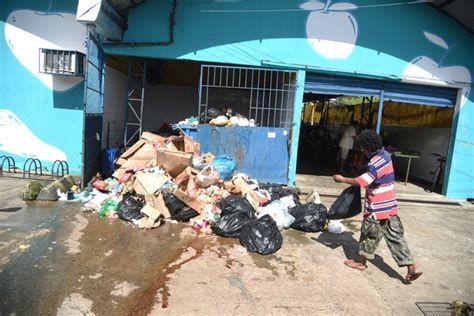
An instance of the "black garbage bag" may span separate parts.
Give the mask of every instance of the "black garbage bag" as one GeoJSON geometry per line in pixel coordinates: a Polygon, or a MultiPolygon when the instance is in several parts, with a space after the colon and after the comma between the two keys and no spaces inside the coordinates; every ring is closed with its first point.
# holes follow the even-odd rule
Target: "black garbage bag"
{"type": "Polygon", "coordinates": [[[166,206],[170,212],[171,216],[171,219],[185,222],[199,215],[199,213],[193,209],[188,206],[177,198],[171,193],[164,193],[163,198],[166,206]]]}
{"type": "Polygon", "coordinates": [[[317,232],[321,231],[324,227],[326,223],[327,219],[327,208],[322,204],[310,203],[299,205],[290,209],[289,212],[295,219],[295,220],[290,227],[294,229],[303,231],[308,232],[317,232]]]}
{"type": "Polygon", "coordinates": [[[263,190],[267,190],[270,194],[271,198],[271,201],[277,200],[283,197],[291,195],[292,196],[295,203],[295,205],[301,205],[300,200],[298,195],[295,191],[288,189],[284,189],[281,185],[277,184],[261,184],[260,183],[259,188],[263,190]]]}
{"type": "Polygon", "coordinates": [[[275,221],[268,214],[251,221],[242,228],[239,239],[242,246],[246,247],[249,252],[256,252],[263,255],[274,253],[280,249],[282,245],[283,238],[280,231],[277,226],[275,221]]]}
{"type": "Polygon", "coordinates": [[[141,212],[141,210],[145,204],[143,200],[136,197],[131,194],[133,193],[127,192],[117,206],[117,213],[120,218],[127,221],[132,221],[133,219],[137,220],[145,216],[141,212]]]}
{"type": "Polygon", "coordinates": [[[360,196],[361,192],[359,186],[352,186],[345,189],[331,206],[328,213],[328,219],[344,219],[352,217],[360,213],[361,211],[361,200],[360,196]]]}
{"type": "Polygon", "coordinates": [[[210,107],[207,111],[207,117],[212,119],[213,118],[217,118],[219,116],[225,115],[225,113],[218,109],[210,107]]]}
{"type": "Polygon", "coordinates": [[[253,218],[255,213],[253,208],[250,203],[247,199],[239,196],[231,195],[226,198],[220,201],[217,205],[221,210],[221,214],[222,216],[233,213],[238,212],[245,213],[248,217],[253,218]]]}
{"type": "Polygon", "coordinates": [[[220,219],[211,226],[212,231],[219,236],[228,237],[239,237],[242,227],[254,218],[254,211],[250,203],[244,198],[237,196],[232,196],[232,195],[219,202],[217,206],[222,210],[220,219]]]}

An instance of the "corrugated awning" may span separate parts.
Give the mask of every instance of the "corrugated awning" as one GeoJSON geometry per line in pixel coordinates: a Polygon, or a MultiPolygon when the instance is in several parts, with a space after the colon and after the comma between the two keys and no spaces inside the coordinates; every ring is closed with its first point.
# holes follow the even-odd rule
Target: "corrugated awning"
{"type": "Polygon", "coordinates": [[[474,33],[474,0],[432,0],[429,4],[454,19],[472,33],[474,33]]]}

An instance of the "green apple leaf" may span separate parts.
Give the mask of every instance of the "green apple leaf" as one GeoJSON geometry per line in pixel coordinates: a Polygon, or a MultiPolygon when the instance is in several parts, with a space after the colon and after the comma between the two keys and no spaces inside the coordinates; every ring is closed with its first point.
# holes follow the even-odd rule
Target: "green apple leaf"
{"type": "Polygon", "coordinates": [[[427,39],[436,45],[437,45],[445,49],[449,49],[449,45],[440,37],[431,33],[424,31],[423,33],[427,39]]]}

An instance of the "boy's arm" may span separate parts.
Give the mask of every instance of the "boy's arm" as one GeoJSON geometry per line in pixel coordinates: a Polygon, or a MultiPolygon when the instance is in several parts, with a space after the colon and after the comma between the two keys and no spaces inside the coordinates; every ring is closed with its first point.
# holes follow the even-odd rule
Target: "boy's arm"
{"type": "Polygon", "coordinates": [[[334,175],[333,178],[335,182],[340,183],[344,183],[356,186],[360,186],[360,185],[356,178],[351,178],[345,177],[341,175],[334,175]]]}

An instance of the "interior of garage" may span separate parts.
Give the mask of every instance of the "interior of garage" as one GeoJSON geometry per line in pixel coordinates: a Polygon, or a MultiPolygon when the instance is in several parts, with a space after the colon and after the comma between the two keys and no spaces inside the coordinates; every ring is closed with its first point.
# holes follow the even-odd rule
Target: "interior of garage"
{"type": "MultiPolygon", "coordinates": [[[[440,163],[436,154],[446,157],[448,149],[454,110],[453,106],[438,106],[400,102],[387,100],[383,102],[380,132],[385,148],[392,152],[395,171],[398,179],[404,183],[408,165],[408,156],[412,156],[409,172],[409,181],[431,190],[433,175],[440,163]]],[[[329,176],[337,173],[339,166],[337,159],[338,145],[342,130],[353,121],[359,122],[357,132],[367,129],[376,129],[379,109],[379,97],[373,97],[322,95],[307,93],[305,95],[302,116],[298,163],[298,173],[302,174],[321,175],[329,176]]],[[[353,176],[360,172],[364,155],[355,148],[350,152],[343,173],[349,176],[353,176]]],[[[440,193],[442,182],[442,176],[435,189],[440,193]]]]}

